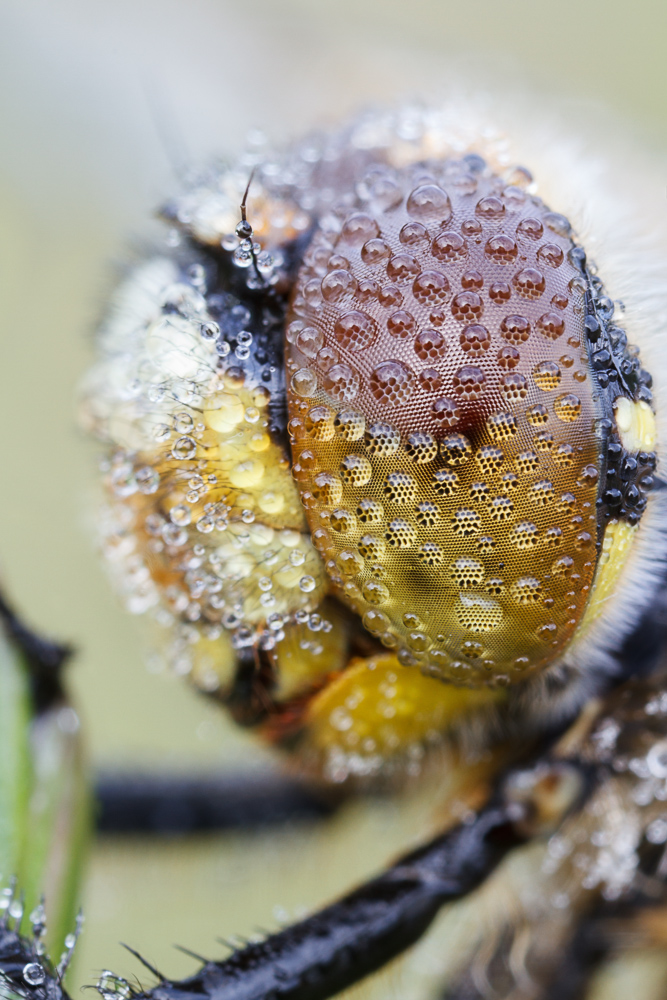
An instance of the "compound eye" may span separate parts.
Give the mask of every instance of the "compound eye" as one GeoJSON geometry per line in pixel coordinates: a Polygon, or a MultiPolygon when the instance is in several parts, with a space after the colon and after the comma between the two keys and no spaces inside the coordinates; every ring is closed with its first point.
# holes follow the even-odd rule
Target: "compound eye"
{"type": "Polygon", "coordinates": [[[401,661],[463,684],[512,683],[552,664],[570,645],[589,615],[602,540],[633,531],[647,501],[653,432],[650,396],[636,357],[613,322],[613,305],[587,268],[585,254],[574,242],[569,221],[517,187],[508,187],[487,167],[472,175],[462,160],[424,166],[430,182],[416,183],[414,169],[390,170],[353,208],[337,234],[318,230],[307,259],[331,257],[337,267],[322,279],[307,262],[300,271],[293,296],[286,353],[289,410],[310,430],[292,443],[295,464],[305,449],[316,455],[317,475],[300,483],[311,531],[317,531],[329,575],[340,595],[362,616],[365,626],[389,648],[398,648],[401,661]],[[319,433],[321,408],[333,414],[331,435],[319,433]],[[352,416],[362,430],[355,438],[344,432],[352,416]],[[319,350],[305,349],[305,329],[319,350]],[[392,194],[385,203],[374,192],[378,187],[392,194]]]}

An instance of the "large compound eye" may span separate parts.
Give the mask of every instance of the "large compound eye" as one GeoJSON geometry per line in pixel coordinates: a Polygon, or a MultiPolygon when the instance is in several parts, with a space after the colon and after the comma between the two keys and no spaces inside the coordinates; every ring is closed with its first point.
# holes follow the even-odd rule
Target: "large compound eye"
{"type": "Polygon", "coordinates": [[[460,683],[509,683],[551,665],[589,625],[610,589],[609,563],[617,571],[647,501],[655,433],[647,375],[613,319],[614,306],[574,240],[568,220],[476,162],[474,172],[463,160],[429,163],[374,175],[373,186],[358,185],[359,199],[336,231],[330,222],[315,235],[307,260],[331,258],[337,266],[324,277],[308,262],[300,270],[289,317],[286,356],[289,409],[309,431],[291,441],[295,466],[306,451],[314,456],[312,475],[299,482],[309,522],[337,592],[363,617],[364,625],[404,662],[460,683]],[[333,414],[331,434],[320,434],[321,412],[333,414]],[[351,420],[366,430],[363,436],[344,433],[351,420]],[[357,512],[373,508],[378,513],[371,526],[357,512]]]}

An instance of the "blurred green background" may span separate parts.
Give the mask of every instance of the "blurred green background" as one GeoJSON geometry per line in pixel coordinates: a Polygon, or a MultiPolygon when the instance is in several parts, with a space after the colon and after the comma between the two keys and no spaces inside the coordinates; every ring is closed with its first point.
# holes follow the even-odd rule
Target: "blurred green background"
{"type": "MultiPolygon", "coordinates": [[[[408,96],[436,100],[454,86],[530,89],[546,107],[556,99],[580,121],[604,108],[661,162],[667,136],[667,6],[663,0],[559,0],[550,4],[526,0],[410,0],[337,0],[336,4],[302,0],[1,0],[0,5],[0,419],[2,470],[0,501],[0,571],[16,602],[36,625],[74,643],[79,651],[68,678],[83,721],[93,764],[131,768],[208,769],[266,766],[267,756],[176,680],[148,671],[140,625],[119,610],[93,553],[90,498],[95,452],[75,428],[75,387],[91,356],[93,329],[128,243],[151,236],[151,212],[177,185],[169,159],[183,155],[195,162],[214,153],[238,149],[250,127],[260,127],[278,141],[365,104],[408,96]]],[[[74,979],[83,983],[105,965],[127,975],[138,968],[116,943],[127,940],[170,974],[185,973],[193,963],[169,948],[173,940],[213,955],[215,937],[275,924],[275,906],[290,913],[323,900],[381,864],[400,844],[416,835],[407,813],[388,806],[345,813],[328,830],[287,830],[159,844],[106,840],[95,845],[84,895],[87,923],[74,979]]],[[[667,170],[658,169],[654,210],[662,223],[667,209],[667,170]]]]}

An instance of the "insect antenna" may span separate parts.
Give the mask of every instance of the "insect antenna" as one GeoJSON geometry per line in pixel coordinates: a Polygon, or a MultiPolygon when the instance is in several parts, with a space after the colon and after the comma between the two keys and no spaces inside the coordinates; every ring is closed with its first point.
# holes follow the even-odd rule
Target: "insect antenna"
{"type": "Polygon", "coordinates": [[[243,196],[240,206],[241,217],[241,221],[237,226],[235,231],[237,236],[241,241],[242,246],[245,244],[252,257],[253,269],[258,280],[265,287],[266,282],[259,269],[257,258],[257,254],[253,238],[253,229],[247,218],[247,200],[249,192],[255,173],[254,167],[250,174],[243,196]]]}
{"type": "Polygon", "coordinates": [[[188,152],[182,131],[177,126],[176,117],[171,110],[166,107],[163,93],[158,94],[154,80],[144,76],[142,81],[144,94],[148,109],[159,143],[162,147],[163,151],[177,181],[183,185],[186,180],[192,159],[188,152]]]}

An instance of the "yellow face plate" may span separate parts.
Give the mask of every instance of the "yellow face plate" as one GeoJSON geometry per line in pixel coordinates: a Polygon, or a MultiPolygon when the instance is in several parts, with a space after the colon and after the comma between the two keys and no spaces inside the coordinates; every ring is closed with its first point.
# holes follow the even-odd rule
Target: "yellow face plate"
{"type": "Polygon", "coordinates": [[[578,268],[567,259],[572,246],[567,221],[516,188],[505,188],[498,177],[440,176],[438,163],[401,171],[398,188],[383,187],[380,174],[365,203],[339,213],[338,223],[316,233],[298,278],[285,334],[293,468],[313,537],[339,594],[362,616],[366,628],[402,659],[442,678],[469,685],[515,682],[550,663],[566,648],[586,608],[596,564],[596,501],[601,461],[595,430],[597,412],[583,329],[584,283],[578,268]]]}

